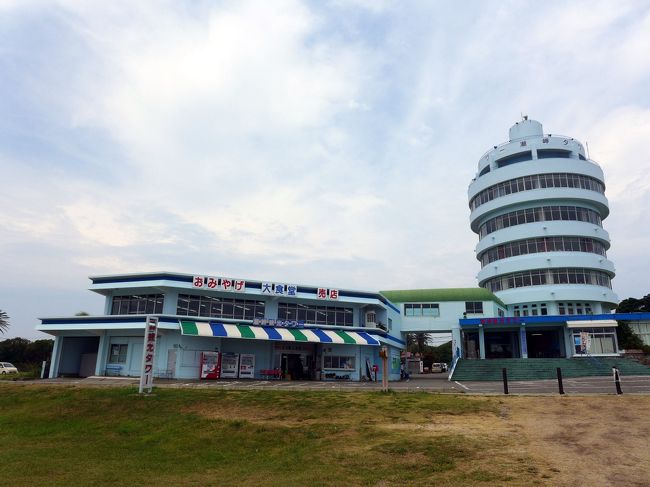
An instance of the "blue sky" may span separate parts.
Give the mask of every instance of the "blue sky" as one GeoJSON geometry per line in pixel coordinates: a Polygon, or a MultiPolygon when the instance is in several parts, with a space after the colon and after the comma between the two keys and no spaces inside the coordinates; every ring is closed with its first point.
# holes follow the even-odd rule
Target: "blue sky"
{"type": "Polygon", "coordinates": [[[10,315],[12,326],[7,336],[36,337],[37,317],[102,312],[102,299],[87,291],[89,275],[164,270],[368,289],[475,286],[479,263],[473,258],[477,238],[469,229],[466,191],[484,151],[507,139],[508,129],[523,113],[542,122],[546,132],[566,134],[588,143],[591,155],[604,169],[612,215],[603,223],[613,239],[609,256],[618,269],[613,288],[621,298],[648,294],[650,236],[645,215],[650,205],[648,141],[650,137],[650,2],[464,2],[413,2],[365,1],[99,2],[0,0],[0,166],[3,184],[0,200],[0,307],[10,315]]]}

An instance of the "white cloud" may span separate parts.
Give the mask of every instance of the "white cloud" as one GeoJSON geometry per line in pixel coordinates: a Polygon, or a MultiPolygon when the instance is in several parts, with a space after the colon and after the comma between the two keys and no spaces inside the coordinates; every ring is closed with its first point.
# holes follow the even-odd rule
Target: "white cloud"
{"type": "Polygon", "coordinates": [[[377,2],[309,4],[296,1],[260,2],[252,1],[222,3],[116,2],[4,3],[0,10],[7,34],[0,38],[0,68],[8,80],[0,90],[0,163],[5,181],[0,199],[0,265],[27,296],[35,277],[84,294],[83,275],[140,270],[217,271],[240,276],[363,288],[473,286],[479,266],[472,251],[478,239],[469,229],[466,191],[482,152],[507,138],[507,130],[522,111],[544,123],[546,131],[566,133],[585,141],[605,170],[613,214],[605,223],[614,240],[610,253],[620,272],[614,283],[626,294],[647,293],[640,270],[647,269],[648,236],[638,230],[628,237],[648,206],[648,159],[643,148],[650,135],[646,88],[650,80],[650,8],[636,2],[550,2],[542,6],[516,3],[478,2],[463,10],[446,4],[377,2]]]}

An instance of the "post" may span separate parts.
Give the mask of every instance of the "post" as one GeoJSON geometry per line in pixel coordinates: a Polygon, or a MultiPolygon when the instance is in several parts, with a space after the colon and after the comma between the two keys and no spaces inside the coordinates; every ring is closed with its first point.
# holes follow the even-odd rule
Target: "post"
{"type": "Polygon", "coordinates": [[[620,381],[620,376],[619,371],[617,367],[612,367],[615,384],[617,396],[618,395],[624,394],[622,392],[620,381]]]}
{"type": "Polygon", "coordinates": [[[380,356],[382,360],[382,392],[388,392],[388,381],[387,368],[388,350],[386,347],[382,347],[380,351],[380,356]]]}
{"type": "Polygon", "coordinates": [[[561,368],[558,367],[557,370],[557,377],[558,381],[559,393],[560,395],[564,395],[565,394],[564,390],[563,385],[562,375],[561,368]]]}
{"type": "Polygon", "coordinates": [[[506,368],[502,368],[502,372],[503,384],[504,394],[508,395],[509,393],[508,387],[507,370],[506,368]]]}
{"type": "Polygon", "coordinates": [[[43,379],[44,379],[45,371],[47,363],[47,361],[42,361],[42,368],[40,378],[43,379]]]}
{"type": "Polygon", "coordinates": [[[158,325],[158,318],[153,316],[147,316],[145,322],[145,328],[143,344],[143,354],[141,375],[139,389],[139,393],[142,394],[146,388],[146,391],[150,394],[153,386],[153,380],[155,353],[158,325]]]}

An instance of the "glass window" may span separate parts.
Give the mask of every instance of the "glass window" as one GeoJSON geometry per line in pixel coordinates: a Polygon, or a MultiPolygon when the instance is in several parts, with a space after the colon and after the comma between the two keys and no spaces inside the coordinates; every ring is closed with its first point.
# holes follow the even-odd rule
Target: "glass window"
{"type": "Polygon", "coordinates": [[[355,370],[355,356],[345,356],[327,355],[323,355],[323,368],[328,369],[336,369],[355,370]]]}
{"type": "Polygon", "coordinates": [[[178,298],[177,310],[177,314],[181,316],[196,316],[251,320],[264,317],[265,305],[264,301],[259,301],[240,299],[223,298],[215,296],[206,296],[181,294],[178,298]]]}
{"type": "Polygon", "coordinates": [[[473,302],[465,302],[465,307],[466,313],[471,314],[482,314],[483,312],[483,302],[479,301],[475,301],[473,302]]]}
{"type": "Polygon", "coordinates": [[[126,363],[126,358],[127,354],[128,346],[127,344],[112,344],[109,351],[109,363],[122,364],[126,363]]]}
{"type": "Polygon", "coordinates": [[[280,302],[278,305],[278,319],[304,321],[311,324],[317,324],[343,326],[353,326],[353,309],[349,308],[329,306],[317,306],[302,304],[280,302]]]}
{"type": "Polygon", "coordinates": [[[404,306],[405,316],[420,317],[435,317],[439,316],[439,304],[433,303],[406,303],[404,306]]]}
{"type": "Polygon", "coordinates": [[[136,295],[114,296],[112,300],[111,313],[113,315],[142,314],[161,314],[163,309],[163,294],[149,294],[147,295],[136,295]]]}

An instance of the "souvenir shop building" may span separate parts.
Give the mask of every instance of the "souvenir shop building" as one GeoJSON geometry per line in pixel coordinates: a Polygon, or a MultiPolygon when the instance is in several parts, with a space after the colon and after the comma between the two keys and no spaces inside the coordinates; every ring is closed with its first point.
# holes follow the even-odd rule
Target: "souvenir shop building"
{"type": "Polygon", "coordinates": [[[363,380],[374,376],[373,366],[381,364],[380,347],[387,347],[389,380],[400,379],[400,353],[406,346],[401,337],[399,308],[377,293],[282,283],[168,273],[92,277],[90,290],[106,296],[104,315],[61,318],[43,318],[37,329],[56,337],[49,376],[71,375],[76,376],[105,375],[140,376],[143,360],[143,338],[146,315],[159,317],[158,333],[154,363],[154,375],[159,377],[193,379],[202,376],[212,378],[268,378],[277,377],[313,380],[363,380]]]}

